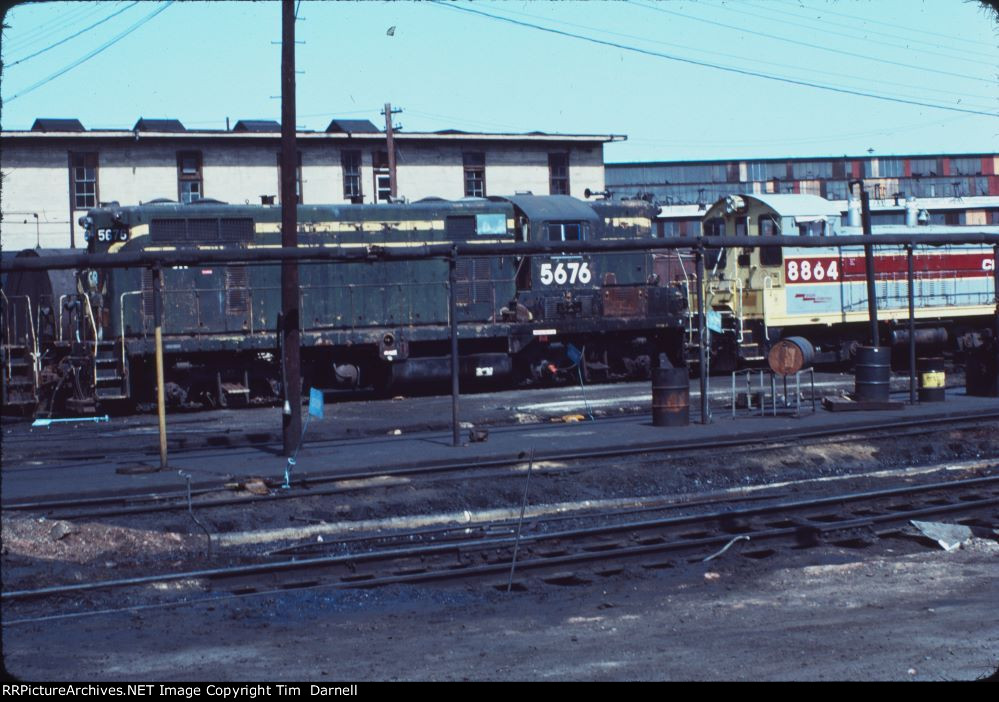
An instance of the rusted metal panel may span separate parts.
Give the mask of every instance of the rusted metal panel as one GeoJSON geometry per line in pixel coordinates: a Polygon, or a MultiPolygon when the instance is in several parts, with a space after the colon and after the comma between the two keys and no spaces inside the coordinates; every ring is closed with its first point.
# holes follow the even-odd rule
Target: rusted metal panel
{"type": "Polygon", "coordinates": [[[605,317],[633,317],[644,316],[647,311],[647,294],[644,288],[638,287],[611,287],[603,289],[603,312],[605,317]]]}

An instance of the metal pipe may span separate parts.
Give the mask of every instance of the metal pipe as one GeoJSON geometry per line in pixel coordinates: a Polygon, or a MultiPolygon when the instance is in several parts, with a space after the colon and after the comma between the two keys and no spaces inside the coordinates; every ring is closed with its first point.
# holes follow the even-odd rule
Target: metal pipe
{"type": "MultiPolygon", "coordinates": [[[[391,103],[385,103],[384,110],[386,122],[386,135],[387,155],[390,185],[390,198],[394,201],[397,196],[397,177],[392,118],[392,113],[391,103]]],[[[377,190],[374,196],[377,203],[377,190]]]]}
{"type": "MultiPolygon", "coordinates": [[[[484,244],[462,242],[407,246],[382,246],[366,244],[295,248],[283,247],[270,248],[192,249],[168,251],[144,251],[96,254],[71,254],[38,258],[16,258],[0,261],[0,272],[31,271],[104,267],[113,268],[210,264],[303,261],[351,262],[384,260],[405,261],[449,258],[455,248],[461,256],[535,255],[688,249],[700,245],[701,239],[673,238],[651,240],[635,239],[551,242],[519,242],[484,244]]],[[[863,236],[805,237],[782,236],[767,237],[765,242],[750,236],[714,238],[710,244],[715,248],[766,247],[775,246],[801,248],[851,247],[869,245],[870,239],[863,236]]],[[[990,246],[999,245],[999,234],[980,232],[963,232],[949,235],[877,235],[877,244],[886,246],[975,244],[990,246]]]]}
{"type": "Polygon", "coordinates": [[[167,468],[167,445],[164,377],[164,364],[162,334],[162,296],[161,292],[162,280],[162,269],[158,266],[154,266],[152,270],[152,282],[154,302],[154,318],[155,358],[157,385],[157,405],[159,434],[160,470],[167,468]]]}
{"type": "Polygon", "coordinates": [[[457,309],[456,294],[458,253],[456,246],[449,261],[449,279],[448,286],[449,304],[451,379],[452,413],[452,445],[456,447],[461,445],[459,433],[459,412],[458,408],[459,396],[459,363],[457,309]]]}
{"type": "MultiPolygon", "coordinates": [[[[282,247],[297,249],[297,208],[298,194],[296,190],[298,159],[296,146],[295,61],[295,29],[294,0],[282,0],[282,57],[281,70],[282,92],[281,177],[282,247]]],[[[300,357],[299,310],[300,305],[299,272],[297,262],[287,260],[282,263],[282,294],[284,367],[287,381],[283,387],[285,401],[283,415],[283,450],[286,457],[292,456],[300,439],[302,422],[300,357]]]]}
{"type": "Polygon", "coordinates": [[[706,425],[709,421],[708,408],[707,373],[707,351],[705,347],[706,325],[704,302],[704,278],[705,272],[703,250],[699,245],[696,251],[697,304],[698,326],[699,360],[699,371],[701,410],[701,423],[706,425]]]}
{"type": "MultiPolygon", "coordinates": [[[[868,238],[868,243],[864,244],[865,264],[865,270],[867,289],[869,315],[871,334],[871,346],[877,348],[879,344],[878,319],[878,314],[876,292],[875,269],[873,246],[868,238]]],[[[869,195],[861,182],[862,225],[864,237],[873,237],[869,195]]]]}
{"type": "Polygon", "coordinates": [[[913,246],[909,245],[906,249],[907,253],[907,279],[909,323],[909,346],[910,404],[916,404],[916,354],[914,289],[914,255],[913,246]]]}
{"type": "Polygon", "coordinates": [[[523,519],[525,514],[528,495],[529,482],[533,467],[535,450],[532,446],[529,462],[521,510],[517,526],[517,532],[511,562],[511,567],[508,582],[507,591],[508,595],[512,589],[512,585],[521,536],[523,519]]]}
{"type": "Polygon", "coordinates": [[[997,343],[999,343],[999,244],[995,244],[993,252],[993,269],[994,295],[996,303],[995,328],[995,338],[997,343]]]}

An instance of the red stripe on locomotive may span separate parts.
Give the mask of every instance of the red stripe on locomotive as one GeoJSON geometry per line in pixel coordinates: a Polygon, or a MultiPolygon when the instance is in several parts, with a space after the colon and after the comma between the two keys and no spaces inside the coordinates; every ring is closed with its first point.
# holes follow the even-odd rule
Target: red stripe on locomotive
{"type": "MultiPolygon", "coordinates": [[[[865,258],[862,254],[839,257],[789,257],[784,261],[785,281],[790,284],[825,282],[853,282],[866,280],[865,258]],[[830,263],[836,261],[837,265],[830,272],[830,263]]],[[[940,253],[916,254],[913,263],[915,279],[972,278],[991,276],[995,268],[995,260],[990,252],[968,253],[940,253]]],[[[895,280],[907,277],[907,258],[905,254],[875,255],[875,278],[879,280],[895,280]]]]}

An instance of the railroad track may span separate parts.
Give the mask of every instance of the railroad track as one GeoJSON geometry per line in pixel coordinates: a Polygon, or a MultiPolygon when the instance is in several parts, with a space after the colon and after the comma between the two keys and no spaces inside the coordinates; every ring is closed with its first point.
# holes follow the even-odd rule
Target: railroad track
{"type": "Polygon", "coordinates": [[[394,541],[385,545],[385,534],[343,543],[348,552],[316,557],[273,560],[223,567],[4,592],[3,603],[56,600],[93,591],[111,591],[117,598],[122,590],[171,582],[197,583],[211,593],[205,597],[176,601],[171,604],[192,604],[220,596],[245,596],[299,588],[364,588],[405,583],[412,584],[488,578],[498,589],[506,589],[514,558],[521,578],[509,580],[515,589],[524,589],[523,575],[527,572],[549,584],[580,584],[619,573],[629,566],[654,570],[717,557],[727,550],[748,558],[765,558],[788,546],[799,548],[825,544],[860,548],[884,536],[904,532],[909,521],[946,517],[993,539],[999,526],[999,474],[986,477],[792,500],[782,499],[766,504],[647,519],[617,519],[610,523],[593,523],[568,529],[558,527],[559,520],[536,520],[531,530],[517,536],[511,522],[467,526],[456,530],[426,530],[390,535],[394,541]]]}
{"type": "MultiPolygon", "coordinates": [[[[508,470],[522,465],[526,459],[526,451],[519,456],[473,461],[436,462],[347,473],[294,477],[290,489],[282,489],[282,480],[276,477],[261,480],[271,494],[227,497],[207,497],[220,492],[230,492],[239,482],[232,480],[193,487],[189,495],[197,500],[189,504],[187,490],[144,492],[117,492],[83,498],[11,501],[3,503],[2,510],[36,512],[50,518],[67,519],[96,518],[160,512],[183,511],[193,507],[199,510],[299,498],[324,496],[358,491],[357,486],[343,487],[346,482],[396,478],[410,480],[414,478],[448,476],[454,479],[485,479],[505,475],[508,470]]],[[[887,434],[893,437],[925,435],[927,428],[974,428],[989,420],[999,420],[999,411],[990,413],[870,423],[858,427],[805,429],[795,432],[785,432],[778,440],[765,436],[754,438],[741,437],[725,440],[678,442],[674,441],[649,444],[609,446],[598,450],[537,452],[536,461],[550,463],[592,460],[662,453],[678,457],[721,448],[740,448],[746,451],[771,450],[793,446],[807,440],[814,446],[821,442],[837,443],[847,436],[887,434]]],[[[328,442],[331,447],[338,446],[338,442],[328,442]]],[[[320,441],[313,448],[324,446],[320,441]]]]}

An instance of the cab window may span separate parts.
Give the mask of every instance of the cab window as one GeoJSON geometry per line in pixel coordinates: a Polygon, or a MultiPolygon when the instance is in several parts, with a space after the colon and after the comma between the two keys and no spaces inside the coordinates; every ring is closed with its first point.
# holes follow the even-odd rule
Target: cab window
{"type": "MultiPolygon", "coordinates": [[[[726,249],[709,249],[705,251],[705,266],[712,270],[719,267],[724,268],[727,260],[726,249]]],[[[714,236],[724,236],[726,231],[726,223],[724,218],[717,217],[707,220],[704,224],[704,234],[709,237],[714,236]]]]}
{"type": "Polygon", "coordinates": [[[550,222],[546,224],[547,238],[548,241],[579,241],[587,239],[586,228],[583,223],[575,222],[550,222]]]}
{"type": "MultiPolygon", "coordinates": [[[[760,215],[758,222],[759,233],[760,237],[776,236],[781,234],[780,223],[774,215],[770,214],[760,215]]],[[[783,261],[782,256],[782,250],[778,247],[761,247],[760,252],[760,263],[764,266],[774,266],[781,265],[783,261]]]]}

